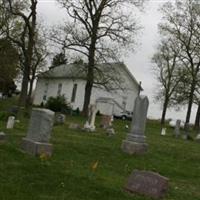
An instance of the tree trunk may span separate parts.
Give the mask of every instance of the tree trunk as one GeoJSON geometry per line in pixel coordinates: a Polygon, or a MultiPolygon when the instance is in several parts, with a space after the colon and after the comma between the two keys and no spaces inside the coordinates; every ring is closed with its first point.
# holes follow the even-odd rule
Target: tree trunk
{"type": "Polygon", "coordinates": [[[200,123],[199,125],[200,121],[200,102],[199,102],[197,111],[195,120],[195,124],[194,128],[197,130],[199,130],[199,127],[200,123]]]}
{"type": "Polygon", "coordinates": [[[169,99],[165,98],[163,106],[162,116],[161,121],[161,126],[164,126],[165,124],[165,118],[168,105],[168,100],[169,99]]]}
{"type": "Polygon", "coordinates": [[[84,101],[83,111],[82,112],[84,116],[87,116],[88,114],[88,109],[90,102],[91,94],[94,81],[94,75],[95,59],[95,53],[96,37],[96,31],[91,41],[91,45],[90,45],[88,61],[87,72],[87,80],[85,88],[85,92],[84,101]]]}
{"type": "Polygon", "coordinates": [[[86,83],[85,89],[84,102],[83,111],[82,112],[84,116],[87,116],[88,114],[88,108],[90,103],[90,99],[92,90],[93,84],[88,81],[86,83]]]}
{"type": "Polygon", "coordinates": [[[19,106],[25,106],[27,99],[28,90],[29,78],[29,73],[25,68],[24,74],[23,72],[23,77],[22,82],[21,91],[19,99],[19,106]]]}
{"type": "Polygon", "coordinates": [[[192,84],[190,93],[189,98],[188,106],[187,111],[186,117],[185,124],[188,124],[190,122],[191,110],[192,110],[193,98],[195,89],[195,85],[193,84],[192,84]]]}
{"type": "Polygon", "coordinates": [[[28,97],[27,101],[28,105],[31,105],[32,103],[32,98],[31,100],[32,97],[33,85],[35,78],[31,78],[30,83],[28,95],[28,97]]]}
{"type": "MultiPolygon", "coordinates": [[[[33,50],[35,43],[35,37],[36,19],[36,12],[37,0],[33,1],[31,1],[32,3],[30,8],[31,10],[31,15],[25,21],[25,23],[28,28],[28,39],[27,44],[28,42],[27,49],[25,44],[26,40],[23,41],[24,45],[22,49],[24,56],[25,59],[24,64],[24,70],[22,86],[19,104],[24,106],[27,108],[29,108],[29,103],[28,88],[29,78],[31,71],[31,67],[33,54],[33,50]],[[31,22],[30,20],[31,17],[31,22]]],[[[31,91],[32,93],[32,88],[31,91]]]]}

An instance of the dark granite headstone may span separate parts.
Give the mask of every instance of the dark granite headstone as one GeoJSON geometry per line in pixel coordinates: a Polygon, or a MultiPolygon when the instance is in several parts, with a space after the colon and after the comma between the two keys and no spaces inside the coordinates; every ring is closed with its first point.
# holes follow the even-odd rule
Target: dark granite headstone
{"type": "Polygon", "coordinates": [[[0,143],[4,143],[5,142],[6,136],[4,132],[0,132],[0,143]]]}
{"type": "Polygon", "coordinates": [[[66,118],[64,114],[58,113],[55,114],[54,124],[57,125],[61,125],[65,123],[65,118],[66,118]]]}
{"type": "Polygon", "coordinates": [[[150,197],[158,199],[158,198],[162,198],[166,192],[168,188],[168,178],[162,176],[157,173],[146,171],[142,171],[134,170],[130,177],[129,177],[126,185],[125,186],[125,190],[132,193],[136,193],[144,195],[150,197]]]}
{"type": "Polygon", "coordinates": [[[21,108],[17,106],[13,106],[10,108],[10,112],[16,115],[17,115],[20,109],[21,108]]]}

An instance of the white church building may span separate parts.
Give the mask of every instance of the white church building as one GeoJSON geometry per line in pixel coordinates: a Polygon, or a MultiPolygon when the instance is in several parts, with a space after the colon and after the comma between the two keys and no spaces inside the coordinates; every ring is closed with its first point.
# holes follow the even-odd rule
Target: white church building
{"type": "MultiPolygon", "coordinates": [[[[90,104],[94,104],[98,101],[103,102],[108,102],[113,105],[112,111],[114,115],[119,115],[120,112],[126,112],[124,111],[132,112],[133,110],[135,98],[136,98],[141,87],[135,78],[130,72],[124,63],[111,63],[107,64],[99,64],[95,73],[95,83],[93,87],[91,97],[90,104]],[[104,86],[101,85],[105,82],[104,86]]],[[[74,110],[78,108],[81,110],[83,109],[84,97],[85,92],[86,76],[84,64],[65,64],[67,65],[62,65],[52,68],[45,72],[40,74],[37,81],[34,98],[34,104],[39,105],[46,102],[49,97],[55,97],[59,95],[64,95],[68,103],[70,103],[74,110]]],[[[100,107],[98,111],[103,112],[104,107],[100,107]]]]}

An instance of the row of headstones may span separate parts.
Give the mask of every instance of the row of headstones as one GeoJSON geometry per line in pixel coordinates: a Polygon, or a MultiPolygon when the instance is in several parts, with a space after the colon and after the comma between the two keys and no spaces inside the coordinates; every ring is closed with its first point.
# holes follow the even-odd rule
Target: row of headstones
{"type": "MultiPolygon", "coordinates": [[[[177,119],[179,120],[176,120],[176,123],[174,129],[174,136],[177,138],[181,136],[181,120],[177,119]]],[[[182,136],[183,139],[190,139],[189,132],[189,125],[186,125],[186,127],[184,127],[184,132],[182,136]]],[[[161,135],[164,136],[167,134],[167,128],[162,128],[161,131],[161,135]]],[[[199,141],[200,139],[200,133],[198,133],[195,139],[195,140],[199,141]]],[[[193,139],[192,137],[191,139],[193,139]]]]}
{"type": "MultiPolygon", "coordinates": [[[[33,155],[39,155],[43,154],[51,156],[52,152],[52,144],[49,143],[50,135],[53,126],[54,118],[54,112],[46,109],[33,109],[29,126],[27,136],[22,139],[22,149],[27,152],[33,155]]],[[[147,96],[138,96],[135,101],[135,103],[132,121],[131,129],[125,140],[123,140],[121,148],[125,152],[131,155],[134,154],[142,154],[146,152],[148,147],[145,138],[145,128],[147,116],[147,112],[149,103],[147,96]]],[[[152,197],[158,198],[163,196],[168,186],[168,178],[163,177],[156,173],[147,171],[134,171],[128,179],[127,183],[125,186],[125,190],[132,192],[146,195],[152,197]]],[[[90,111],[88,121],[85,126],[87,125],[89,126],[84,128],[94,129],[95,117],[96,114],[95,107],[89,109],[90,111]]]]}
{"type": "MultiPolygon", "coordinates": [[[[181,120],[176,120],[176,123],[174,129],[174,133],[175,137],[179,137],[181,134],[180,130],[181,126],[181,120]]],[[[161,130],[161,135],[164,136],[166,135],[167,129],[168,128],[163,127],[161,130]]]]}

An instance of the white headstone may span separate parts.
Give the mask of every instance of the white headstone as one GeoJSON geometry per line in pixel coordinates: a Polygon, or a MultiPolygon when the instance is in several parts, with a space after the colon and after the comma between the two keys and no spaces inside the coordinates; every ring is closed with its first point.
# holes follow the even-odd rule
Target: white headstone
{"type": "Polygon", "coordinates": [[[195,139],[198,141],[200,141],[200,134],[198,134],[195,139]]]}
{"type": "Polygon", "coordinates": [[[15,120],[15,116],[10,116],[8,119],[6,128],[9,129],[13,129],[14,128],[15,120]]]}
{"type": "Polygon", "coordinates": [[[162,128],[161,133],[162,136],[165,136],[166,134],[166,128],[162,128]]]}

